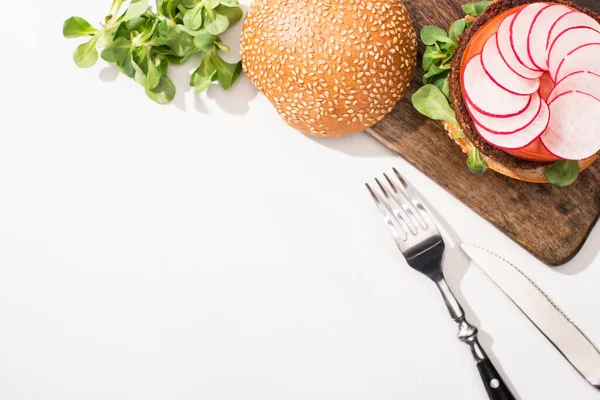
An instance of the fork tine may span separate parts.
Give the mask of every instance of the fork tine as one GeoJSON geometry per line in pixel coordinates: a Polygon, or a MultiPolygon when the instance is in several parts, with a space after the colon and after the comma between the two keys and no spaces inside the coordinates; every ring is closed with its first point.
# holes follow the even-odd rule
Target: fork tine
{"type": "MultiPolygon", "coordinates": [[[[410,215],[410,206],[406,202],[399,199],[395,196],[390,196],[387,190],[376,177],[375,180],[379,187],[381,191],[387,199],[393,214],[397,217],[396,218],[402,223],[403,230],[404,228],[407,233],[409,232],[415,235],[418,233],[417,228],[418,226],[410,215]]],[[[393,185],[391,185],[393,190],[394,190],[393,185]]]]}
{"type": "Polygon", "coordinates": [[[385,205],[385,203],[372,189],[369,184],[365,184],[375,203],[381,215],[389,229],[392,235],[398,246],[400,246],[400,243],[405,241],[408,239],[407,232],[401,227],[400,231],[393,222],[397,220],[385,205]]]}
{"type": "Polygon", "coordinates": [[[403,191],[409,199],[413,205],[423,223],[427,226],[430,225],[435,229],[438,229],[435,225],[428,212],[418,197],[410,187],[402,176],[397,170],[396,168],[392,168],[397,178],[400,182],[402,186],[403,191]]]}
{"type": "Polygon", "coordinates": [[[384,176],[392,189],[395,195],[394,200],[402,206],[409,219],[416,229],[420,226],[422,229],[427,230],[427,224],[424,224],[417,211],[412,203],[406,195],[400,190],[398,190],[396,186],[390,178],[384,172],[384,176]]]}

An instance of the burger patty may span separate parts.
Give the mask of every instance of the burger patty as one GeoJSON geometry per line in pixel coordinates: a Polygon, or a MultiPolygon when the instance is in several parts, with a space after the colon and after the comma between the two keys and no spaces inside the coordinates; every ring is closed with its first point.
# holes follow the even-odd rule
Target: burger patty
{"type": "MultiPolygon", "coordinates": [[[[462,94],[461,85],[461,70],[462,60],[466,49],[469,43],[477,31],[485,24],[498,15],[512,8],[528,4],[540,2],[535,0],[498,0],[490,5],[485,12],[475,19],[472,25],[459,39],[459,45],[456,51],[452,64],[451,73],[448,80],[450,88],[453,108],[455,111],[457,120],[466,137],[485,155],[509,168],[528,169],[536,169],[552,163],[543,163],[524,160],[511,155],[498,148],[491,145],[484,141],[475,130],[473,122],[467,108],[462,94]]],[[[600,16],[588,9],[579,7],[571,2],[559,0],[548,0],[544,2],[563,4],[590,15],[600,23],[600,16]]]]}

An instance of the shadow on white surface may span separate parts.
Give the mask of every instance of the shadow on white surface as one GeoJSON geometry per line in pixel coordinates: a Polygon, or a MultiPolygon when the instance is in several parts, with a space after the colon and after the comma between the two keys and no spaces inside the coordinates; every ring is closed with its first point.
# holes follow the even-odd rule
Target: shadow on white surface
{"type": "Polygon", "coordinates": [[[206,95],[212,100],[226,113],[234,115],[242,115],[248,113],[250,108],[249,103],[258,96],[258,91],[250,82],[246,76],[242,74],[232,87],[226,91],[217,84],[210,85],[206,95]]]}
{"type": "MultiPolygon", "coordinates": [[[[461,290],[461,283],[467,271],[471,264],[469,257],[464,253],[460,247],[462,240],[453,228],[447,224],[445,219],[437,211],[432,205],[415,187],[411,185],[412,188],[422,201],[434,220],[444,239],[446,246],[446,251],[444,263],[444,274],[452,291],[465,311],[467,321],[478,329],[478,338],[484,350],[510,389],[517,399],[521,398],[492,349],[494,341],[492,337],[480,328],[481,324],[473,310],[470,306],[461,290]]],[[[474,363],[473,368],[477,368],[474,363]]]]}
{"type": "Polygon", "coordinates": [[[597,225],[592,231],[590,235],[580,251],[573,260],[562,266],[554,268],[555,271],[566,275],[575,275],[585,270],[592,265],[599,256],[600,252],[600,226],[597,225]]]}
{"type": "Polygon", "coordinates": [[[100,70],[99,75],[100,80],[107,83],[113,82],[118,78],[119,72],[118,68],[113,64],[109,64],[100,70]]]}
{"type": "Polygon", "coordinates": [[[190,85],[190,77],[194,70],[197,69],[201,61],[201,56],[197,54],[190,58],[190,59],[185,65],[171,65],[168,74],[177,89],[175,97],[172,103],[174,105],[182,111],[186,111],[186,93],[194,90],[190,85]]]}
{"type": "Polygon", "coordinates": [[[200,95],[195,95],[194,98],[194,104],[196,111],[197,111],[202,114],[208,114],[209,110],[206,106],[203,99],[200,95]]]}
{"type": "Polygon", "coordinates": [[[321,145],[330,149],[356,157],[389,157],[397,154],[390,150],[366,132],[361,132],[354,134],[345,136],[338,138],[321,138],[309,136],[306,137],[321,145]]]}

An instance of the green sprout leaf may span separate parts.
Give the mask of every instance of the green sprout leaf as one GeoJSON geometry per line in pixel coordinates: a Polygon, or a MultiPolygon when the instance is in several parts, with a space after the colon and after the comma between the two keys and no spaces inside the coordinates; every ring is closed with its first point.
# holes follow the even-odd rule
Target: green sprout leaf
{"type": "Polygon", "coordinates": [[[205,0],[203,1],[206,7],[206,8],[211,10],[216,8],[219,4],[220,3],[219,0],[205,0]]]}
{"type": "Polygon", "coordinates": [[[184,57],[195,50],[195,46],[193,42],[193,37],[186,32],[180,26],[176,26],[168,32],[169,33],[166,45],[171,48],[173,55],[180,57],[184,57]]]}
{"type": "Polygon", "coordinates": [[[413,106],[422,114],[432,119],[437,120],[448,121],[456,123],[456,118],[454,110],[450,106],[448,100],[442,91],[434,85],[428,84],[419,89],[412,97],[413,106]]]}
{"type": "Polygon", "coordinates": [[[167,75],[164,75],[160,80],[159,84],[153,89],[146,89],[146,93],[148,97],[154,101],[159,104],[166,104],[170,102],[174,99],[176,93],[176,89],[173,83],[167,75]]]}
{"type": "Polygon", "coordinates": [[[199,67],[192,75],[190,85],[194,87],[197,93],[200,93],[208,89],[212,82],[218,79],[217,75],[217,71],[215,67],[212,62],[211,55],[209,54],[205,54],[199,67]]]}
{"type": "Polygon", "coordinates": [[[433,45],[438,42],[441,43],[455,43],[448,36],[447,32],[441,28],[434,26],[424,26],[421,31],[420,35],[422,42],[426,45],[433,45]]]}
{"type": "Polygon", "coordinates": [[[203,32],[194,37],[193,43],[200,51],[204,52],[208,52],[214,48],[215,40],[214,36],[206,32],[203,32]]]}
{"type": "Polygon", "coordinates": [[[446,76],[441,75],[433,79],[430,83],[439,88],[442,93],[446,96],[449,102],[450,100],[450,89],[448,80],[448,76],[446,73],[446,76]]]}
{"type": "Polygon", "coordinates": [[[219,82],[222,88],[226,90],[230,88],[239,76],[242,71],[242,63],[240,62],[233,64],[228,63],[221,59],[217,52],[213,52],[211,58],[212,62],[216,69],[219,82]]]}
{"type": "Polygon", "coordinates": [[[189,10],[185,13],[183,21],[185,27],[189,29],[194,31],[198,30],[201,26],[203,21],[203,15],[204,3],[200,3],[193,8],[189,10]]]}
{"type": "Polygon", "coordinates": [[[228,46],[224,43],[220,41],[216,41],[215,44],[219,49],[225,52],[227,52],[231,51],[230,47],[228,46]]]}
{"type": "Polygon", "coordinates": [[[66,38],[74,38],[78,37],[94,35],[98,30],[95,28],[84,19],[79,17],[71,17],[64,22],[63,27],[63,36],[66,38]]]}
{"type": "Polygon", "coordinates": [[[220,0],[219,3],[221,6],[233,8],[239,8],[239,1],[237,0],[220,0]]]}
{"type": "Polygon", "coordinates": [[[460,20],[455,21],[452,25],[449,31],[449,38],[455,42],[458,43],[458,37],[464,33],[467,27],[467,23],[464,19],[460,19],[460,20]]]}
{"type": "Polygon", "coordinates": [[[119,37],[114,41],[110,44],[106,46],[104,50],[102,51],[101,56],[105,61],[110,62],[118,62],[126,58],[131,52],[132,42],[122,37],[119,37]]]}
{"type": "Polygon", "coordinates": [[[470,171],[476,174],[481,174],[485,173],[488,169],[488,165],[482,157],[480,151],[476,147],[472,146],[469,156],[466,163],[470,171]]]}
{"type": "Polygon", "coordinates": [[[133,79],[135,76],[136,71],[133,67],[132,62],[131,55],[128,55],[128,56],[119,62],[117,64],[119,68],[120,71],[127,76],[133,79]]]}
{"type": "Polygon", "coordinates": [[[166,44],[168,39],[169,28],[168,23],[166,20],[164,20],[160,22],[159,27],[159,43],[162,45],[166,44]]]}
{"type": "Polygon", "coordinates": [[[147,63],[145,59],[140,59],[134,55],[132,55],[131,62],[133,68],[135,72],[134,76],[134,80],[138,83],[143,86],[146,86],[146,80],[147,78],[146,73],[143,67],[147,64],[147,63]],[[135,59],[138,58],[137,60],[135,59]]]}
{"type": "Polygon", "coordinates": [[[97,43],[100,37],[99,35],[96,35],[89,40],[89,41],[82,44],[77,47],[74,53],[73,57],[74,61],[78,67],[83,68],[90,68],[97,62],[98,58],[98,52],[96,48],[97,43]]]}
{"type": "Polygon", "coordinates": [[[113,0],[109,13],[109,17],[112,17],[118,15],[119,11],[126,0],[113,0]]]}
{"type": "Polygon", "coordinates": [[[126,26],[129,31],[138,33],[145,32],[150,28],[148,27],[152,24],[151,20],[143,16],[133,18],[125,22],[124,22],[126,26]]]}
{"type": "Polygon", "coordinates": [[[452,65],[448,64],[444,64],[439,66],[433,65],[432,65],[427,73],[423,76],[424,82],[425,83],[431,83],[432,79],[433,78],[438,76],[444,74],[447,76],[452,65]]]}
{"type": "Polygon", "coordinates": [[[463,4],[462,7],[465,13],[468,15],[476,17],[482,14],[487,8],[491,3],[491,1],[478,1],[480,2],[475,2],[463,4]]]}
{"type": "Polygon", "coordinates": [[[578,177],[579,173],[579,163],[576,161],[572,161],[562,160],[555,163],[551,166],[545,169],[545,173],[546,177],[550,183],[556,186],[561,187],[565,187],[570,185],[576,181],[578,177]]]}
{"type": "Polygon", "coordinates": [[[123,20],[128,21],[141,16],[147,11],[149,7],[148,0],[132,0],[126,13],[123,20]]]}
{"type": "MultiPolygon", "coordinates": [[[[193,8],[198,4],[202,2],[201,0],[181,0],[181,4],[185,7],[189,9],[193,8]]],[[[171,3],[178,3],[175,1],[171,1],[171,3]]]]}
{"type": "Polygon", "coordinates": [[[235,24],[242,19],[243,15],[242,9],[238,6],[225,5],[222,1],[221,4],[214,10],[218,13],[227,17],[229,22],[229,27],[235,24]]]}
{"type": "Polygon", "coordinates": [[[160,58],[157,66],[159,73],[161,77],[166,74],[170,63],[169,64],[169,60],[166,58],[160,58]]]}
{"type": "Polygon", "coordinates": [[[224,15],[218,13],[213,10],[205,9],[205,20],[204,29],[212,35],[216,36],[226,31],[229,26],[229,19],[224,15]]]}
{"type": "Polygon", "coordinates": [[[122,37],[129,40],[131,37],[131,33],[127,26],[127,22],[121,22],[116,28],[113,35],[113,39],[115,40],[120,37],[122,37]]]}
{"type": "Polygon", "coordinates": [[[150,89],[150,90],[154,89],[159,85],[161,78],[160,72],[159,71],[156,65],[150,60],[149,59],[148,66],[148,72],[146,76],[145,84],[144,85],[146,89],[150,89]]]}
{"type": "Polygon", "coordinates": [[[446,58],[447,54],[439,50],[434,46],[427,46],[424,53],[422,65],[425,72],[428,72],[433,65],[446,58]]]}
{"type": "MultiPolygon", "coordinates": [[[[166,8],[167,14],[171,20],[175,20],[176,16],[177,7],[179,6],[179,2],[174,0],[170,0],[167,4],[166,8]]],[[[191,8],[194,6],[190,7],[191,8]]]]}

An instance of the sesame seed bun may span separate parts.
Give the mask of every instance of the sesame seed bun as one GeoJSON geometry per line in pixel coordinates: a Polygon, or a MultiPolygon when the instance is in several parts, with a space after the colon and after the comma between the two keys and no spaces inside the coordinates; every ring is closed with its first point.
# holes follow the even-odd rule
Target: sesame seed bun
{"type": "MultiPolygon", "coordinates": [[[[466,19],[472,21],[472,25],[459,39],[459,44],[452,65],[451,73],[448,80],[450,88],[452,101],[452,107],[455,111],[457,120],[460,126],[447,122],[442,123],[450,137],[460,146],[464,153],[469,154],[473,147],[479,149],[489,168],[503,175],[519,180],[535,183],[548,183],[545,173],[545,169],[554,163],[535,162],[518,158],[504,151],[485,142],[476,131],[471,117],[467,109],[462,93],[460,80],[462,60],[469,42],[478,30],[495,17],[508,10],[515,7],[538,2],[537,0],[496,0],[478,18],[467,17],[466,19]]],[[[545,2],[563,4],[589,15],[600,22],[600,16],[587,9],[583,9],[570,2],[561,0],[544,0],[545,2]]],[[[591,165],[598,158],[595,156],[579,162],[580,172],[591,165]]]]}
{"type": "Polygon", "coordinates": [[[243,27],[241,45],[243,66],[250,80],[270,101],[288,124],[305,133],[316,136],[336,137],[361,131],[374,125],[390,112],[408,88],[416,63],[417,42],[413,25],[401,0],[379,0],[375,2],[359,0],[349,0],[337,2],[310,0],[253,0],[243,27]]]}

